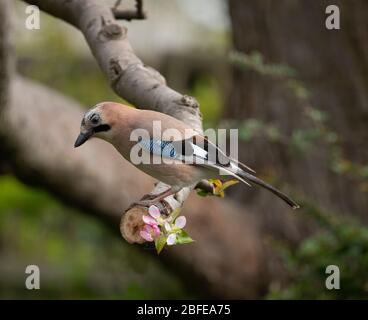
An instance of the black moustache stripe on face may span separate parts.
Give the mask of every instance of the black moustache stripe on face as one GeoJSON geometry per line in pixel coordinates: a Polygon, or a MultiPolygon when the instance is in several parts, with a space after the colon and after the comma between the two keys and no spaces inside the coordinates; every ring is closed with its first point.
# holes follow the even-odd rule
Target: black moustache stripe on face
{"type": "Polygon", "coordinates": [[[110,130],[111,128],[110,126],[106,124],[101,124],[103,125],[100,125],[96,127],[93,129],[94,133],[102,132],[110,130]]]}

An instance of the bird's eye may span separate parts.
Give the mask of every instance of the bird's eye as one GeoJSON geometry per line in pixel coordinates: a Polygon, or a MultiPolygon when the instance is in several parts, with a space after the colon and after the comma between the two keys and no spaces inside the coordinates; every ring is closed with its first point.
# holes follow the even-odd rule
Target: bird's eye
{"type": "Polygon", "coordinates": [[[93,114],[90,118],[91,123],[95,125],[99,123],[100,119],[99,115],[95,114],[93,114]]]}

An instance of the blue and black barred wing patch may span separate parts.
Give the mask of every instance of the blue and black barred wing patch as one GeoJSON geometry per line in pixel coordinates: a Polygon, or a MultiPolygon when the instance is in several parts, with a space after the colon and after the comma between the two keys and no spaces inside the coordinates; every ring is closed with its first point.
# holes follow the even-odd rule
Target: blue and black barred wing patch
{"type": "MultiPolygon", "coordinates": [[[[197,158],[198,157],[202,159],[207,160],[207,151],[200,147],[194,144],[192,140],[190,139],[178,141],[165,141],[154,139],[145,139],[141,138],[138,143],[142,148],[147,151],[151,154],[156,155],[161,157],[175,159],[183,161],[193,158],[197,158]]],[[[192,163],[196,161],[192,161],[192,163]]]]}
{"type": "Polygon", "coordinates": [[[174,159],[180,159],[180,153],[178,153],[173,144],[173,142],[169,141],[165,141],[153,139],[143,139],[143,138],[138,141],[138,143],[142,148],[143,149],[147,151],[151,154],[156,155],[162,157],[174,159]]]}

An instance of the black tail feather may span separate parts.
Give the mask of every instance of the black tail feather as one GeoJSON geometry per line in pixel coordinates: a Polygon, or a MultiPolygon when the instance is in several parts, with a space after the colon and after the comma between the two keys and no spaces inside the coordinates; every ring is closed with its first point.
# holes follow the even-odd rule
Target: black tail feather
{"type": "Polygon", "coordinates": [[[238,170],[236,174],[245,179],[267,189],[279,197],[283,200],[294,209],[296,209],[301,207],[286,195],[280,191],[269,184],[258,178],[242,170],[238,170]]]}

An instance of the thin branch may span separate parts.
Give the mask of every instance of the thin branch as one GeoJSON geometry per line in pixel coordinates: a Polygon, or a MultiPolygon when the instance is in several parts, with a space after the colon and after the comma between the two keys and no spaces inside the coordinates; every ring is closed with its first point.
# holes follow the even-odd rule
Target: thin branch
{"type": "Polygon", "coordinates": [[[112,9],[112,11],[116,19],[120,19],[130,21],[134,19],[146,19],[146,15],[143,10],[143,1],[141,0],[136,0],[136,9],[135,11],[131,10],[122,10],[118,8],[122,0],[118,0],[112,9]]]}
{"type": "Polygon", "coordinates": [[[147,15],[143,12],[139,12],[131,10],[126,10],[114,9],[113,7],[112,11],[116,19],[121,20],[125,20],[129,21],[134,20],[141,20],[146,19],[147,15]]]}

